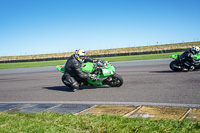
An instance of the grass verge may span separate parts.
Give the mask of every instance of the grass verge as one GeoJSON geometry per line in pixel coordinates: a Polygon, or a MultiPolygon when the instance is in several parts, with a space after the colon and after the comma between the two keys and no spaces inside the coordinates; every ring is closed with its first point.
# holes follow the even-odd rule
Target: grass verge
{"type": "MultiPolygon", "coordinates": [[[[171,58],[170,57],[170,55],[173,54],[180,54],[183,52],[172,52],[174,53],[170,53],[154,54],[137,55],[123,56],[107,57],[103,57],[100,59],[109,61],[111,62],[122,61],[139,60],[152,59],[171,58]]],[[[66,60],[57,60],[55,61],[46,61],[32,62],[28,62],[12,63],[0,63],[0,69],[4,69],[19,68],[37,67],[49,66],[53,66],[65,64],[66,62],[66,60]]]]}
{"type": "Polygon", "coordinates": [[[0,132],[4,133],[5,132],[16,133],[21,132],[21,133],[25,132],[34,133],[38,132],[43,133],[57,133],[55,132],[64,133],[86,133],[84,132],[91,133],[131,133],[135,132],[140,133],[161,133],[159,132],[188,133],[190,132],[195,133],[200,133],[200,122],[193,123],[189,120],[177,121],[179,120],[156,120],[140,118],[128,118],[120,116],[101,115],[101,116],[89,114],[83,115],[66,114],[52,113],[45,112],[37,113],[29,113],[31,114],[23,113],[17,113],[11,114],[4,112],[0,112],[0,132]]]}

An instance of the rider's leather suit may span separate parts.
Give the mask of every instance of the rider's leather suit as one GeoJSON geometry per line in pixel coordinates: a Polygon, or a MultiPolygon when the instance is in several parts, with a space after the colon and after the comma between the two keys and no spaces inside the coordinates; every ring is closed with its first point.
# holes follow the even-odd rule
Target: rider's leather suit
{"type": "Polygon", "coordinates": [[[200,63],[194,59],[194,57],[193,53],[189,50],[185,51],[182,55],[179,56],[181,57],[179,57],[182,64],[184,64],[189,70],[192,66],[196,66],[196,67],[200,65],[200,63]]]}
{"type": "MultiPolygon", "coordinates": [[[[83,72],[81,68],[81,64],[75,57],[75,55],[71,55],[73,56],[70,56],[65,65],[65,69],[64,76],[63,74],[62,80],[64,84],[70,84],[70,85],[73,89],[77,89],[81,86],[80,85],[77,81],[77,79],[86,80],[92,76],[89,73],[83,72]]],[[[88,57],[85,57],[84,63],[87,62],[94,62],[97,61],[93,59],[88,57]]]]}

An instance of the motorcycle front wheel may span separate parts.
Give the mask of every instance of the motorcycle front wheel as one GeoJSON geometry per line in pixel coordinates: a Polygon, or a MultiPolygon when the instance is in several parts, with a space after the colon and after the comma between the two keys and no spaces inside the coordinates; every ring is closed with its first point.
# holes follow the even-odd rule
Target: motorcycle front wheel
{"type": "Polygon", "coordinates": [[[107,84],[112,87],[120,87],[123,83],[123,78],[119,75],[115,73],[115,74],[109,77],[110,78],[112,79],[109,81],[107,81],[107,84]]]}
{"type": "Polygon", "coordinates": [[[183,68],[182,67],[178,68],[179,65],[178,64],[177,60],[175,60],[171,62],[169,66],[170,66],[171,70],[176,71],[174,72],[179,72],[183,70],[183,68]]]}

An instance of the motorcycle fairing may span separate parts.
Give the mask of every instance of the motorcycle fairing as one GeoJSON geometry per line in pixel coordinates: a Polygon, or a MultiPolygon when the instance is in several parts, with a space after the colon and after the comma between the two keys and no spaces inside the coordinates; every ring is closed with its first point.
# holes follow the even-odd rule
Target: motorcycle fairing
{"type": "MultiPolygon", "coordinates": [[[[198,55],[194,55],[194,59],[199,60],[200,60],[200,53],[196,54],[198,55]]],[[[178,59],[178,54],[174,54],[172,55],[169,56],[174,59],[178,59]]]]}

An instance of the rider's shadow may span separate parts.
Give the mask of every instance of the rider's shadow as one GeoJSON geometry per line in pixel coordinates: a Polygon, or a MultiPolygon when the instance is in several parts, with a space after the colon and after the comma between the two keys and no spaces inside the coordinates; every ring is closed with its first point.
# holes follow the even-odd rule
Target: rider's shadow
{"type": "MultiPolygon", "coordinates": [[[[52,87],[43,87],[43,89],[53,90],[58,91],[72,92],[74,92],[72,88],[65,86],[54,86],[52,87]]],[[[101,88],[110,88],[107,86],[95,86],[97,87],[93,86],[83,86],[78,89],[80,90],[94,89],[101,88]]]]}
{"type": "Polygon", "coordinates": [[[169,70],[165,70],[167,71],[152,71],[149,73],[174,73],[176,72],[169,70]]]}
{"type": "MultiPolygon", "coordinates": [[[[170,71],[172,70],[167,70],[165,71],[152,71],[149,73],[179,73],[181,72],[170,71]]],[[[180,71],[183,72],[189,72],[187,71],[180,71]]]]}
{"type": "Polygon", "coordinates": [[[51,87],[43,87],[43,89],[53,90],[58,91],[63,91],[72,92],[74,91],[70,88],[66,86],[55,86],[51,87]]]}

